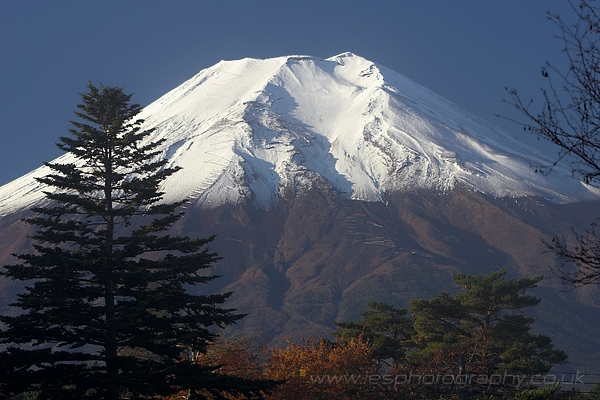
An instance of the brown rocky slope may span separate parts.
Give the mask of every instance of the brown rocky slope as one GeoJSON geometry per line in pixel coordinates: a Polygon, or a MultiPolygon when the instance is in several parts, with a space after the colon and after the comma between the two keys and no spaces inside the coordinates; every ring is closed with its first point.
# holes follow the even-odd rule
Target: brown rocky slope
{"type": "MultiPolygon", "coordinates": [[[[598,371],[600,362],[600,305],[598,288],[590,287],[565,293],[549,267],[555,265],[554,256],[547,251],[541,240],[553,234],[571,238],[571,226],[586,227],[600,208],[600,202],[559,205],[532,198],[514,198],[496,199],[461,188],[444,193],[422,191],[388,194],[386,203],[345,200],[328,184],[321,182],[302,195],[285,195],[278,205],[267,209],[259,209],[247,204],[227,205],[212,209],[190,208],[174,228],[177,233],[197,237],[217,235],[210,248],[224,258],[210,272],[222,276],[209,285],[189,289],[203,292],[230,291],[235,292],[227,305],[249,315],[225,333],[239,333],[253,337],[270,345],[282,344],[287,336],[296,339],[303,336],[328,336],[334,328],[333,320],[356,320],[368,301],[380,300],[405,308],[412,299],[433,297],[441,291],[458,291],[452,280],[452,272],[480,274],[503,268],[512,276],[544,274],[546,278],[535,292],[544,301],[530,313],[536,318],[535,330],[551,335],[556,345],[569,354],[572,367],[598,371]]],[[[10,253],[28,251],[30,228],[13,215],[0,220],[0,263],[12,262],[10,253]]],[[[0,299],[3,311],[20,286],[2,279],[0,299]]]]}

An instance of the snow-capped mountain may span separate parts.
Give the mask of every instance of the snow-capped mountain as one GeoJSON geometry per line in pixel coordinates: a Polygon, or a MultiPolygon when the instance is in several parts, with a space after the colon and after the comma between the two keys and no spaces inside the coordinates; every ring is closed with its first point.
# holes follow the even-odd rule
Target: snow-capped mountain
{"type": "MultiPolygon", "coordinates": [[[[183,170],[168,178],[164,184],[167,201],[189,198],[191,203],[207,208],[249,199],[262,209],[277,202],[285,189],[300,192],[313,185],[317,177],[322,177],[347,198],[368,201],[384,201],[387,193],[416,188],[431,188],[446,192],[459,184],[495,197],[541,196],[560,203],[600,198],[600,191],[571,178],[566,170],[557,170],[548,177],[535,173],[530,165],[546,165],[552,162],[536,150],[395,72],[351,53],[346,53],[326,59],[303,56],[291,56],[260,60],[222,61],[198,74],[145,108],[141,114],[147,128],[156,128],[151,140],[165,138],[164,155],[174,165],[182,166],[183,170]]],[[[31,205],[43,197],[42,188],[33,178],[48,173],[43,167],[0,188],[0,216],[31,205]]],[[[55,161],[70,162],[70,154],[55,161]]]]}
{"type": "MultiPolygon", "coordinates": [[[[547,177],[535,173],[531,166],[552,164],[543,154],[395,72],[347,52],[326,60],[300,56],[221,62],[205,70],[142,110],[146,128],[156,128],[149,140],[165,139],[162,157],[184,168],[163,182],[167,201],[188,199],[187,211],[171,229],[175,234],[196,238],[217,235],[210,249],[223,257],[210,272],[222,277],[198,288],[205,293],[234,292],[227,305],[249,315],[231,328],[245,336],[259,338],[266,343],[283,345],[287,337],[327,337],[335,328],[332,322],[356,320],[368,301],[383,301],[406,308],[411,300],[454,291],[452,272],[477,274],[505,268],[511,276],[550,274],[547,267],[556,263],[541,240],[556,235],[572,243],[577,240],[571,228],[587,228],[600,209],[600,192],[570,177],[569,171],[557,169],[547,177]]],[[[589,369],[600,356],[600,309],[597,305],[598,288],[589,287],[575,296],[558,293],[558,283],[546,278],[537,290],[543,300],[535,316],[540,332],[551,335],[558,348],[569,350],[569,358],[589,369]]],[[[49,172],[44,166],[0,188],[0,267],[16,261],[11,255],[30,251],[34,228],[22,221],[29,206],[43,199],[42,187],[33,178],[49,172]]],[[[0,279],[0,314],[22,289],[18,282],[0,279]]],[[[71,155],[63,155],[55,162],[72,162],[71,155]]]]}

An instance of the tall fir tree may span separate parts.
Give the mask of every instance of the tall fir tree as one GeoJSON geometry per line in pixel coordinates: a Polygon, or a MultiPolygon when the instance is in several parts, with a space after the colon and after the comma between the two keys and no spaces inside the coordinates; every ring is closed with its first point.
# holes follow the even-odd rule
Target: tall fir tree
{"type": "Polygon", "coordinates": [[[25,221],[37,227],[33,254],[18,254],[21,264],[4,266],[3,277],[27,282],[26,290],[12,306],[20,310],[20,314],[0,317],[4,327],[0,333],[0,342],[6,346],[0,355],[0,394],[6,397],[33,390],[40,399],[100,399],[145,398],[188,390],[191,395],[198,392],[256,395],[270,386],[270,382],[246,380],[214,373],[215,367],[202,366],[190,355],[205,351],[207,343],[216,339],[215,328],[231,325],[244,316],[221,306],[231,294],[193,295],[185,287],[208,282],[216,278],[202,272],[220,258],[206,248],[213,238],[193,239],[168,235],[165,231],[182,215],[176,211],[180,203],[165,204],[159,189],[160,182],[178,170],[160,158],[160,141],[149,141],[150,130],[142,130],[142,120],[136,118],[142,107],[130,103],[131,96],[118,87],[95,86],[90,82],[76,113],[80,121],[72,122],[71,137],[61,137],[58,147],[74,156],[69,164],[47,163],[52,172],[37,180],[51,188],[46,193],[47,203],[33,210],[38,214],[25,221]]]}

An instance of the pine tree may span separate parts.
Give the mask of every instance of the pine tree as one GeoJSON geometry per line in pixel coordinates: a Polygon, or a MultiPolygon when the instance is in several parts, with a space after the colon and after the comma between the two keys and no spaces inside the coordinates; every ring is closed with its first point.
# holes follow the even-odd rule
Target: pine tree
{"type": "Polygon", "coordinates": [[[548,336],[529,333],[535,319],[523,315],[523,310],[538,305],[541,299],[525,293],[529,289],[535,287],[542,277],[523,277],[516,279],[504,279],[506,271],[502,269],[489,274],[472,276],[461,273],[453,275],[454,281],[465,290],[452,296],[444,292],[432,299],[411,301],[410,311],[413,316],[416,334],[414,338],[418,350],[408,355],[409,362],[424,364],[436,357],[441,357],[446,368],[457,364],[457,354],[465,356],[468,368],[471,372],[487,375],[495,373],[537,374],[547,372],[553,364],[564,362],[567,357],[565,353],[555,349],[548,336]]]}
{"type": "Polygon", "coordinates": [[[25,221],[37,227],[33,254],[18,254],[21,264],[5,266],[4,277],[27,282],[26,290],[13,305],[21,314],[0,317],[4,327],[0,334],[5,349],[0,355],[0,394],[7,396],[32,391],[43,399],[94,398],[98,399],[147,398],[157,395],[169,395],[182,390],[252,394],[270,386],[268,382],[247,380],[213,373],[215,368],[198,364],[192,355],[205,350],[207,343],[216,340],[215,328],[229,326],[244,316],[221,306],[231,294],[193,295],[185,287],[209,282],[217,277],[202,272],[220,258],[206,248],[213,238],[193,239],[168,235],[165,231],[182,215],[176,211],[180,203],[164,204],[159,184],[178,169],[160,158],[160,141],[149,141],[150,130],[142,130],[142,120],[136,118],[142,107],[130,103],[131,96],[118,87],[96,87],[90,82],[76,113],[79,121],[72,121],[71,137],[61,137],[57,147],[73,155],[70,163],[46,163],[52,173],[37,180],[49,186],[44,205],[34,209],[37,214],[25,221]]]}
{"type": "Polygon", "coordinates": [[[414,332],[411,319],[407,315],[407,310],[402,308],[398,309],[384,302],[368,302],[366,306],[370,309],[360,313],[363,321],[353,322],[334,322],[335,326],[342,330],[333,333],[334,336],[345,340],[354,339],[361,337],[369,343],[374,357],[381,361],[391,358],[394,364],[402,363],[407,352],[412,346],[411,336],[414,332]]]}

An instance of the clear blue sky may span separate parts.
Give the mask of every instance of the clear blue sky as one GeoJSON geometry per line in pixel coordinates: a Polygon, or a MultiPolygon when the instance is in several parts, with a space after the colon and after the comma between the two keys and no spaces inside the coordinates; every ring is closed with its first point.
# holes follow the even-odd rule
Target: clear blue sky
{"type": "Polygon", "coordinates": [[[466,109],[516,135],[522,132],[518,126],[497,118],[493,114],[514,115],[513,110],[502,102],[505,86],[517,88],[526,97],[539,98],[539,88],[543,83],[540,70],[545,61],[561,64],[560,41],[552,37],[559,31],[545,16],[547,9],[571,16],[566,0],[511,0],[493,1],[471,0],[386,0],[360,1],[212,0],[208,1],[100,0],[0,0],[0,186],[61,155],[55,144],[60,136],[68,135],[69,122],[89,79],[95,83],[124,85],[127,92],[135,92],[134,101],[145,106],[200,71],[223,59],[232,60],[246,57],[263,58],[294,54],[304,54],[325,58],[349,51],[395,70],[466,109]]]}

